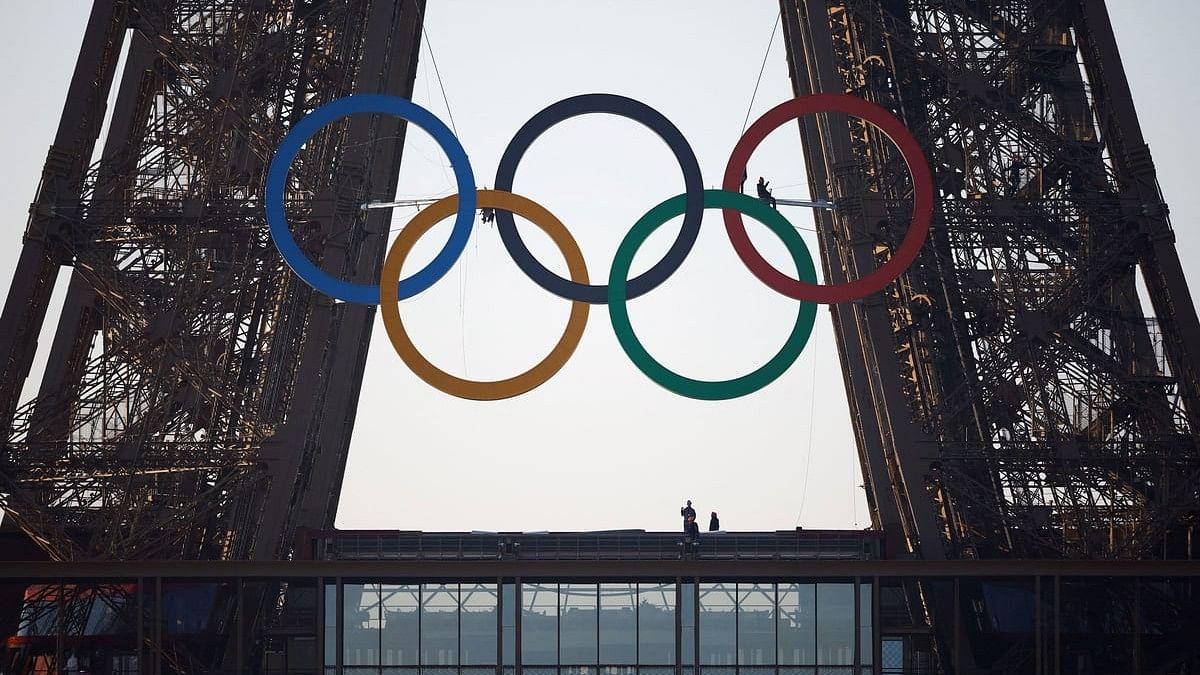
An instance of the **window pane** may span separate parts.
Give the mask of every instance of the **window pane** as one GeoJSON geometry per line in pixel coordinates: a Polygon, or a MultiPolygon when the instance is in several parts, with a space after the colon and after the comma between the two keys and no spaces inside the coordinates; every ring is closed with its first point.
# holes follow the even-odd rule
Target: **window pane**
{"type": "Polygon", "coordinates": [[[702,665],[734,665],[736,633],[735,598],[735,583],[700,584],[699,600],[700,660],[702,665]]]}
{"type": "Polygon", "coordinates": [[[344,633],[343,640],[343,664],[347,666],[366,665],[378,665],[381,618],[380,611],[380,586],[376,584],[345,584],[343,588],[344,633]]]}
{"type": "Polygon", "coordinates": [[[860,665],[871,665],[873,661],[872,617],[873,613],[872,592],[872,587],[870,583],[860,583],[859,592],[860,597],[858,621],[860,629],[860,665]]]}
{"type": "Polygon", "coordinates": [[[421,666],[458,665],[458,584],[427,584],[422,586],[421,625],[420,623],[421,645],[421,666]]]}
{"type": "Polygon", "coordinates": [[[903,675],[905,660],[905,646],[903,638],[897,637],[888,637],[881,640],[881,667],[884,675],[903,675]]]}
{"type": "Polygon", "coordinates": [[[502,585],[502,602],[503,612],[502,635],[502,652],[503,666],[515,666],[516,660],[516,623],[517,611],[516,588],[515,584],[508,583],[502,585]]]}
{"type": "Polygon", "coordinates": [[[776,652],[775,635],[774,596],[774,584],[738,584],[738,615],[737,619],[738,641],[738,665],[773,665],[776,652]]]}
{"type": "Polygon", "coordinates": [[[635,610],[636,606],[636,584],[600,584],[600,609],[599,624],[600,644],[599,648],[600,664],[636,664],[637,631],[635,610]]]}
{"type": "Polygon", "coordinates": [[[814,665],[816,661],[816,626],[815,617],[816,601],[814,584],[779,584],[778,653],[779,663],[783,665],[814,665]]]}
{"type": "MultiPolygon", "coordinates": [[[[1194,577],[1160,578],[1149,577],[1140,579],[1139,625],[1141,633],[1141,645],[1142,673],[1170,672],[1171,663],[1191,662],[1200,663],[1200,642],[1196,638],[1197,617],[1200,617],[1200,585],[1194,577]]],[[[1043,587],[1052,585],[1044,580],[1043,587]]]]}
{"type": "Polygon", "coordinates": [[[560,608],[560,651],[561,663],[575,665],[593,665],[597,663],[597,642],[598,638],[597,611],[597,584],[563,584],[559,586],[560,608]]]}
{"type": "Polygon", "coordinates": [[[335,584],[327,584],[325,588],[324,623],[324,666],[336,666],[336,614],[338,610],[335,584]]]}
{"type": "Polygon", "coordinates": [[[681,647],[681,664],[686,665],[694,665],[695,655],[695,618],[696,588],[694,584],[686,583],[681,585],[680,598],[681,624],[681,633],[680,637],[681,647]]]}
{"type": "Polygon", "coordinates": [[[522,661],[523,665],[557,665],[558,656],[557,631],[558,608],[557,603],[557,584],[523,584],[522,589],[522,661]]]}
{"type": "Polygon", "coordinates": [[[497,593],[495,584],[461,584],[461,631],[460,660],[463,665],[496,665],[497,637],[497,593]]]}
{"type": "MultiPolygon", "coordinates": [[[[963,619],[964,633],[971,642],[964,646],[964,655],[987,667],[999,661],[1011,653],[1034,653],[1036,642],[1035,632],[1037,605],[1034,580],[1030,578],[1010,577],[995,579],[972,578],[960,578],[962,609],[968,614],[963,619]]],[[[1066,656],[1070,639],[1065,630],[1060,633],[1061,654],[1066,656]]],[[[1061,615],[1064,619],[1071,612],[1064,596],[1061,615]]],[[[1066,671],[1074,673],[1076,664],[1071,663],[1066,671]]]]}
{"type": "MultiPolygon", "coordinates": [[[[667,584],[639,584],[638,622],[638,659],[640,664],[659,665],[673,665],[675,661],[675,610],[676,588],[674,583],[667,584]]],[[[645,669],[641,669],[641,675],[650,675],[645,669]]]]}
{"type": "MultiPolygon", "coordinates": [[[[1134,673],[1134,640],[1135,581],[1131,579],[1104,578],[1086,579],[1061,579],[1060,584],[1060,610],[1059,637],[1061,649],[1060,657],[1063,672],[1106,673],[1134,673]]],[[[1009,603],[1011,607],[1023,606],[1021,615],[1031,617],[1028,623],[1033,624],[1032,616],[1037,608],[1033,593],[1025,591],[1014,591],[1022,600],[1009,603]]],[[[1002,605],[998,599],[994,604],[1002,605]]]]}
{"type": "Polygon", "coordinates": [[[853,663],[853,641],[855,614],[853,583],[827,583],[817,585],[817,653],[819,665],[845,665],[853,663]]]}
{"type": "Polygon", "coordinates": [[[382,621],[381,640],[382,663],[386,665],[403,666],[414,666],[418,664],[418,639],[419,585],[393,585],[383,584],[381,588],[382,621]]]}

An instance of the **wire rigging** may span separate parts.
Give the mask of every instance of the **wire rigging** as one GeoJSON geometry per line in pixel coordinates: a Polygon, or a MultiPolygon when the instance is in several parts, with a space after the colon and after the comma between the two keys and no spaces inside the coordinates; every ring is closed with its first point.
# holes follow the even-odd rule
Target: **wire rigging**
{"type": "Polygon", "coordinates": [[[761,83],[768,57],[774,41],[781,18],[781,10],[777,15],[765,53],[762,62],[758,76],[745,116],[741,132],[739,136],[743,135],[748,124],[749,117],[751,113],[755,99],[761,83]]]}
{"type": "Polygon", "coordinates": [[[433,46],[426,29],[422,18],[422,33],[430,55],[431,60],[439,86],[450,123],[452,129],[455,135],[461,140],[461,136],[457,130],[455,122],[438,66],[433,46]]]}
{"type": "Polygon", "coordinates": [[[858,495],[856,488],[861,487],[857,482],[856,477],[857,473],[854,460],[855,454],[853,430],[848,434],[847,455],[850,459],[851,497],[852,510],[854,527],[858,529],[859,523],[857,513],[857,503],[858,495]]]}
{"type": "MultiPolygon", "coordinates": [[[[424,9],[420,0],[413,0],[418,10],[423,40],[427,48],[453,134],[461,140],[461,135],[458,130],[440,72],[434,49],[425,24],[424,9]]],[[[458,305],[460,324],[460,352],[464,374],[468,373],[466,345],[466,316],[468,270],[467,269],[469,252],[465,249],[459,269],[459,284],[458,305]]],[[[411,200],[400,200],[384,203],[366,203],[361,208],[389,208],[395,206],[423,206],[435,200],[429,199],[415,199],[411,200]]],[[[443,164],[443,174],[445,169],[443,164]]]]}
{"type": "MultiPolygon", "coordinates": [[[[808,450],[805,465],[799,512],[794,526],[799,526],[803,513],[807,496],[811,462],[813,451],[812,443],[813,435],[813,424],[815,416],[815,393],[817,377],[817,359],[814,355],[811,376],[810,405],[809,415],[807,446],[808,450]]],[[[814,325],[811,341],[811,345],[816,355],[816,344],[819,332],[814,325]]]]}

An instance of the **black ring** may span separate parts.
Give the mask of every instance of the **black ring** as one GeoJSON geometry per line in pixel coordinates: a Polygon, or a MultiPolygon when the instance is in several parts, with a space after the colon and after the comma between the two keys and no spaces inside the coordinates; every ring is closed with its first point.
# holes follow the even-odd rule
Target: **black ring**
{"type": "MultiPolygon", "coordinates": [[[[678,269],[691,250],[698,236],[704,209],[704,189],[699,165],[692,149],[682,133],[662,114],[641,102],[618,95],[597,93],[581,95],[565,99],[549,106],[531,118],[513,137],[500,160],[494,184],[496,190],[512,192],[515,171],[524,153],[537,138],[555,124],[576,116],[592,113],[606,113],[620,116],[639,122],[653,131],[666,143],[675,156],[683,172],[686,198],[683,223],[678,237],[664,258],[644,273],[630,280],[627,285],[627,298],[632,299],[648,292],[664,282],[678,269]]],[[[537,284],[548,291],[568,300],[599,304],[607,304],[608,286],[581,284],[559,276],[542,265],[532,254],[521,238],[511,213],[497,209],[495,215],[502,241],[518,267],[537,284]]]]}

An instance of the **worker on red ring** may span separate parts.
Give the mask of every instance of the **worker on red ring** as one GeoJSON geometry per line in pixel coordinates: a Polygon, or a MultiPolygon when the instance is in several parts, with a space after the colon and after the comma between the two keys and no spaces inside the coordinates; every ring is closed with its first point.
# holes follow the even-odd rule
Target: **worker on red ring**
{"type": "Polygon", "coordinates": [[[773,208],[777,209],[777,204],[776,200],[768,189],[769,183],[760,176],[757,185],[757,193],[760,200],[768,204],[773,208]]]}

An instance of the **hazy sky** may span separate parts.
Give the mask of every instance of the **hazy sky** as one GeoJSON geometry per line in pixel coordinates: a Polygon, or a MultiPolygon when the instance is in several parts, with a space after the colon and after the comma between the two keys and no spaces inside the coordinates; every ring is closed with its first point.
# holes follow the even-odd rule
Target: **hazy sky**
{"type": "MultiPolygon", "coordinates": [[[[395,355],[377,318],[337,522],[339,527],[443,530],[676,529],[681,500],[691,497],[701,515],[717,509],[726,528],[860,527],[868,523],[827,310],[819,311],[817,330],[798,363],[768,389],[735,401],[699,403],[659,389],[630,363],[615,340],[605,307],[594,307],[582,342],[568,366],[541,388],[513,400],[483,403],[454,399],[418,381],[395,355]]],[[[429,57],[432,44],[453,119],[481,186],[492,186],[497,161],[514,132],[537,111],[569,95],[601,91],[632,96],[658,109],[680,128],[697,154],[707,187],[717,187],[729,152],[739,135],[779,7],[772,0],[609,2],[430,0],[414,99],[450,122],[429,57]]],[[[538,139],[519,168],[514,190],[546,206],[568,226],[585,253],[592,281],[604,280],[620,238],[647,209],[683,190],[674,157],[652,132],[629,120],[595,115],[566,121],[538,139]]],[[[787,336],[797,305],[759,284],[733,254],[717,213],[708,211],[697,245],[680,270],[661,288],[629,304],[632,321],[645,346],[667,366],[694,378],[737,377],[769,359],[787,336]]],[[[435,364],[459,376],[496,380],[523,371],[545,355],[562,331],[570,305],[533,285],[511,262],[493,226],[478,224],[465,255],[441,282],[400,307],[414,341],[435,364]]],[[[37,180],[60,113],[90,2],[6,3],[0,42],[0,90],[6,96],[0,162],[0,277],[10,278],[37,180]]],[[[1141,119],[1173,217],[1185,268],[1195,279],[1200,241],[1190,157],[1200,155],[1191,120],[1199,100],[1193,31],[1200,20],[1200,2],[1119,0],[1110,7],[1141,119]]],[[[453,192],[452,174],[440,150],[426,135],[410,129],[397,193],[404,197],[440,196],[453,192]]],[[[769,137],[750,163],[750,176],[766,175],[782,198],[807,195],[798,135],[791,125],[769,137]]],[[[750,119],[791,95],[781,34],[775,37],[750,119]]],[[[635,274],[653,265],[677,233],[678,219],[647,241],[634,264],[635,274]]],[[[415,271],[440,249],[450,229],[447,220],[424,237],[404,269],[415,271]]],[[[521,230],[543,263],[562,274],[566,268],[553,245],[532,225],[521,230]]],[[[783,247],[763,228],[751,228],[755,240],[771,261],[791,272],[783,247]]],[[[812,227],[806,210],[784,211],[799,227],[812,227]]],[[[397,208],[393,228],[402,227],[414,210],[397,208]]]]}

